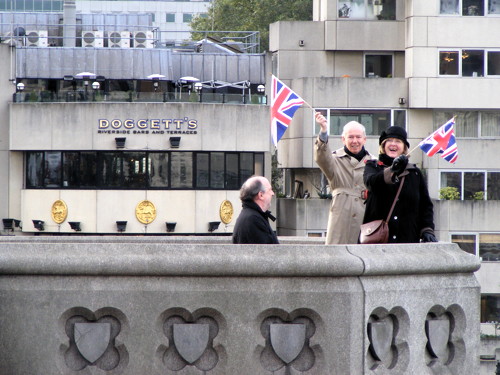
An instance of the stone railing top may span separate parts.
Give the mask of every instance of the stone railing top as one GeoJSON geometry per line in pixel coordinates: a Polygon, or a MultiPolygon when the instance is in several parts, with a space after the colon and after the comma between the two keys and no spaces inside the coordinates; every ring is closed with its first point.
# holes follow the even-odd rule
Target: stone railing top
{"type": "Polygon", "coordinates": [[[298,238],[283,242],[279,245],[232,245],[227,237],[176,237],[160,238],[112,236],[106,237],[45,237],[12,237],[0,239],[0,275],[49,275],[156,276],[295,277],[333,277],[378,275],[456,273],[473,272],[480,268],[479,258],[462,251],[455,243],[369,245],[322,245],[318,242],[298,238]]]}

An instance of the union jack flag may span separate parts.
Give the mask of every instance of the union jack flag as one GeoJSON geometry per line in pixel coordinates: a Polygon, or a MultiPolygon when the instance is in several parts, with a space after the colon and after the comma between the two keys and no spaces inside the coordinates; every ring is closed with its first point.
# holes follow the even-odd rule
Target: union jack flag
{"type": "Polygon", "coordinates": [[[275,147],[289,126],[296,111],[304,104],[304,100],[273,75],[272,78],[271,107],[271,135],[273,143],[275,147]]]}
{"type": "Polygon", "coordinates": [[[454,131],[455,118],[454,117],[447,122],[425,139],[419,143],[419,147],[429,156],[433,156],[437,153],[448,162],[455,163],[458,157],[458,151],[454,131]]]}

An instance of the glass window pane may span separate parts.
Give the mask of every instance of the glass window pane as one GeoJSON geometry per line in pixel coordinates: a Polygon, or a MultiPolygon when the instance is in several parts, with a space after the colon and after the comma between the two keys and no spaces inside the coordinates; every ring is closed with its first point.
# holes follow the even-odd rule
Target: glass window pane
{"type": "Polygon", "coordinates": [[[381,77],[383,78],[392,77],[392,55],[382,54],[384,55],[365,55],[365,77],[381,77]]]}
{"type": "Polygon", "coordinates": [[[172,152],[171,155],[171,188],[193,188],[193,157],[192,152],[172,152]]]}
{"type": "Polygon", "coordinates": [[[476,236],[474,235],[464,235],[452,234],[451,238],[451,242],[458,244],[460,248],[464,251],[473,255],[477,254],[475,250],[476,246],[476,236]]]}
{"type": "Polygon", "coordinates": [[[79,187],[80,183],[79,178],[80,174],[79,169],[79,154],[76,152],[63,152],[63,187],[79,187]]]}
{"type": "Polygon", "coordinates": [[[211,161],[210,166],[210,182],[211,188],[218,189],[224,189],[224,153],[218,152],[213,152],[210,157],[211,161]]]}
{"type": "Polygon", "coordinates": [[[441,189],[445,188],[450,187],[456,188],[459,194],[461,194],[462,188],[461,172],[441,172],[441,189]]]}
{"type": "Polygon", "coordinates": [[[484,76],[484,51],[480,50],[462,50],[462,76],[480,77],[484,76]]]}
{"type": "Polygon", "coordinates": [[[338,3],[338,17],[341,18],[347,18],[351,17],[352,9],[352,3],[344,0],[339,0],[338,3]]]}
{"type": "Polygon", "coordinates": [[[145,189],[147,186],[147,171],[146,169],[147,165],[146,161],[147,161],[145,152],[128,152],[124,154],[123,167],[124,185],[126,188],[135,189],[145,189]]]}
{"type": "MultiPolygon", "coordinates": [[[[487,54],[487,75],[500,75],[500,51],[488,51],[487,54]]],[[[499,8],[500,10],[500,5],[499,8]]]]}
{"type": "Polygon", "coordinates": [[[488,0],[488,13],[491,14],[500,14],[500,1],[498,0],[488,0]]]}
{"type": "Polygon", "coordinates": [[[44,165],[43,161],[44,159],[44,152],[28,152],[26,155],[26,187],[29,188],[39,187],[43,187],[44,165]]]}
{"type": "Polygon", "coordinates": [[[94,152],[80,152],[80,187],[97,187],[97,154],[94,152]]]}
{"type": "Polygon", "coordinates": [[[264,154],[262,153],[256,153],[254,159],[254,174],[257,175],[264,176],[264,154]]]}
{"type": "Polygon", "coordinates": [[[488,172],[487,183],[487,199],[490,200],[500,200],[500,172],[488,172]]]}
{"type": "Polygon", "coordinates": [[[434,124],[435,130],[441,126],[454,116],[456,116],[455,123],[455,137],[478,137],[478,127],[479,117],[478,112],[466,111],[434,111],[434,124]]]}
{"type": "Polygon", "coordinates": [[[253,169],[254,171],[254,165],[253,154],[251,153],[240,153],[240,181],[238,185],[240,185],[238,188],[242,185],[244,181],[245,181],[254,174],[253,169]]]}
{"type": "Polygon", "coordinates": [[[379,20],[395,20],[396,10],[396,0],[373,0],[373,2],[368,0],[368,11],[367,18],[375,17],[379,20]]]}
{"type": "Polygon", "coordinates": [[[239,155],[231,153],[226,155],[226,174],[225,189],[239,189],[240,187],[238,175],[239,169],[239,155]]]}
{"type": "MultiPolygon", "coordinates": [[[[312,116],[312,120],[314,124],[314,133],[315,135],[319,134],[319,133],[321,129],[320,125],[315,121],[314,114],[312,116]]],[[[316,112],[318,112],[322,114],[327,120],[328,122],[328,110],[326,109],[316,109],[316,112]]],[[[331,134],[332,130],[331,127],[329,131],[331,134]]]]}
{"type": "Polygon", "coordinates": [[[169,153],[149,153],[149,187],[169,187],[169,168],[168,164],[169,158],[169,153]]]}
{"type": "Polygon", "coordinates": [[[210,188],[209,179],[210,174],[209,169],[209,153],[197,153],[196,156],[196,188],[210,188]]]}
{"type": "Polygon", "coordinates": [[[481,294],[481,323],[495,322],[495,323],[500,321],[500,295],[489,295],[481,294]]]}
{"type": "Polygon", "coordinates": [[[465,16],[484,16],[484,0],[462,0],[462,15],[465,16]]]}
{"type": "Polygon", "coordinates": [[[439,51],[439,75],[459,75],[459,55],[458,51],[439,51]]]}
{"type": "Polygon", "coordinates": [[[485,174],[482,172],[464,172],[464,200],[484,200],[485,182],[485,174]]]}
{"type": "Polygon", "coordinates": [[[61,187],[61,152],[45,152],[45,170],[44,187],[61,187]]]}
{"type": "Polygon", "coordinates": [[[500,261],[500,234],[479,234],[479,255],[482,259],[482,261],[500,261]]]}
{"type": "Polygon", "coordinates": [[[175,13],[167,13],[166,16],[166,22],[175,22],[175,13]]]}
{"type": "Polygon", "coordinates": [[[500,112],[481,112],[481,137],[498,137],[500,134],[500,112]]]}
{"type": "Polygon", "coordinates": [[[440,0],[440,13],[443,14],[459,14],[459,0],[440,0]]]}
{"type": "Polygon", "coordinates": [[[121,153],[113,152],[103,152],[99,160],[100,168],[99,184],[104,188],[123,187],[123,165],[121,153]]]}
{"type": "Polygon", "coordinates": [[[184,23],[188,23],[192,21],[192,14],[188,13],[183,13],[183,21],[184,23]]]}
{"type": "Polygon", "coordinates": [[[341,135],[344,125],[351,121],[357,121],[365,126],[367,135],[379,135],[381,131],[387,129],[391,124],[391,110],[348,110],[344,111],[338,110],[331,110],[330,117],[330,134],[335,135],[341,135]]]}
{"type": "Polygon", "coordinates": [[[393,112],[394,116],[393,123],[394,126],[398,126],[403,128],[406,129],[406,111],[404,110],[394,110],[393,112]]]}

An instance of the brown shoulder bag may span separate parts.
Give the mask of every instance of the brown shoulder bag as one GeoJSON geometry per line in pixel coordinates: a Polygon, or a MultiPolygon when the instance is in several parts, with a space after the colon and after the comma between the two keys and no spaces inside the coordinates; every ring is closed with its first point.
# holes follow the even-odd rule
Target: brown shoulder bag
{"type": "Polygon", "coordinates": [[[386,220],[376,220],[360,225],[360,244],[368,244],[387,243],[389,235],[389,229],[388,224],[396,203],[400,194],[404,181],[405,177],[403,177],[386,220]]]}

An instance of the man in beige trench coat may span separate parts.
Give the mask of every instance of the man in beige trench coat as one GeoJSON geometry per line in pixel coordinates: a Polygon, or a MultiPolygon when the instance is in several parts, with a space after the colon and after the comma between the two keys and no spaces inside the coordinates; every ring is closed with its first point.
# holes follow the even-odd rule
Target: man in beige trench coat
{"type": "Polygon", "coordinates": [[[316,141],[315,152],[315,161],[328,180],[332,194],[332,200],[328,222],[326,244],[357,244],[365,209],[366,189],[363,182],[363,175],[366,160],[375,158],[365,150],[366,134],[364,126],[356,121],[351,121],[344,126],[342,137],[344,147],[332,152],[328,144],[327,119],[319,111],[315,115],[316,122],[320,125],[321,130],[316,141]]]}

